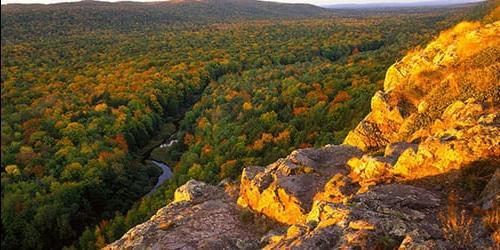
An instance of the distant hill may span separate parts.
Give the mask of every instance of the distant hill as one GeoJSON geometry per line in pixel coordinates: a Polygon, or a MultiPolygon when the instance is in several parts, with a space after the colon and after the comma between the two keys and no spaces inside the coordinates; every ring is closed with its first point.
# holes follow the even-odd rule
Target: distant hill
{"type": "MultiPolygon", "coordinates": [[[[227,20],[233,18],[250,18],[289,17],[301,17],[328,13],[328,11],[320,7],[308,4],[291,4],[259,1],[255,0],[180,0],[149,2],[134,2],[130,1],[116,2],[109,2],[86,0],[86,1],[51,4],[46,5],[42,4],[9,4],[2,6],[2,14],[11,15],[22,15],[33,11],[54,12],[55,16],[62,17],[57,14],[65,14],[69,16],[74,16],[75,12],[83,10],[90,11],[89,15],[94,15],[98,13],[109,13],[122,12],[123,17],[130,17],[134,15],[143,14],[151,18],[165,18],[168,20],[196,20],[201,21],[207,17],[216,18],[220,20],[227,20]]],[[[87,16],[84,18],[89,18],[94,16],[87,16]]]]}
{"type": "Polygon", "coordinates": [[[457,5],[474,3],[483,2],[483,0],[457,0],[453,1],[445,0],[430,0],[432,1],[410,2],[396,2],[372,3],[350,4],[333,4],[321,5],[325,8],[336,9],[374,9],[385,8],[383,9],[392,8],[403,8],[426,7],[436,7],[453,5],[457,5]]]}
{"type": "Polygon", "coordinates": [[[38,33],[42,36],[67,34],[82,30],[89,31],[108,29],[123,31],[129,31],[138,30],[143,31],[160,26],[172,26],[178,24],[201,24],[249,20],[254,20],[284,18],[300,18],[326,16],[331,15],[332,11],[309,4],[288,4],[250,0],[176,0],[172,1],[143,3],[135,2],[121,2],[115,3],[95,1],[86,1],[71,3],[63,3],[46,5],[38,4],[14,4],[2,5],[1,16],[2,42],[14,38],[19,39],[24,33],[29,34],[38,33]]]}

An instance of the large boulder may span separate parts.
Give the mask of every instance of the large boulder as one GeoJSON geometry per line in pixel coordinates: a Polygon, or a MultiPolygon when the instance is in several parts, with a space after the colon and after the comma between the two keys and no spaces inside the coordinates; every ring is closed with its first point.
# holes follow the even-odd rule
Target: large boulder
{"type": "Polygon", "coordinates": [[[265,168],[261,167],[249,167],[244,170],[241,177],[240,196],[237,203],[241,206],[247,207],[285,224],[293,224],[303,222],[312,205],[314,196],[323,189],[330,177],[340,173],[346,175],[347,171],[346,164],[348,160],[354,157],[360,157],[362,153],[359,149],[351,146],[332,146],[331,145],[318,149],[303,149],[294,151],[286,159],[281,159],[265,168]]]}
{"type": "Polygon", "coordinates": [[[346,163],[347,172],[341,171],[335,173],[324,183],[320,182],[323,189],[314,196],[311,207],[298,223],[292,223],[287,231],[268,239],[266,249],[371,249],[375,248],[426,249],[455,249],[459,247],[478,249],[492,249],[498,239],[498,160],[500,156],[500,116],[497,108],[500,103],[500,63],[498,59],[500,44],[498,37],[500,21],[492,24],[464,23],[443,34],[424,49],[411,53],[388,70],[384,90],[376,93],[372,99],[371,112],[345,139],[344,145],[351,145],[363,150],[365,154],[361,156],[353,156],[346,163]],[[491,167],[494,173],[480,196],[463,193],[461,208],[451,202],[446,204],[448,189],[464,190],[460,186],[479,185],[484,177],[464,176],[487,173],[491,167]],[[482,219],[474,215],[470,206],[475,206],[474,211],[486,214],[482,219]],[[407,184],[387,184],[391,182],[403,182],[407,184]],[[470,178],[461,182],[455,178],[470,178]]]}

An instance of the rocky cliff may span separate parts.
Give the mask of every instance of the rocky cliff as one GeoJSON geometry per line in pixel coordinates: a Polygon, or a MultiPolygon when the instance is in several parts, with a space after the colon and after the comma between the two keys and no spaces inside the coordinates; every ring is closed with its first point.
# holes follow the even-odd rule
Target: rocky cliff
{"type": "Polygon", "coordinates": [[[130,230],[122,238],[106,248],[111,249],[379,249],[498,249],[500,245],[500,211],[498,206],[500,197],[500,113],[500,21],[488,24],[463,23],[443,33],[425,48],[414,51],[388,69],[383,91],[376,92],[372,99],[371,112],[346,138],[343,145],[330,145],[317,149],[302,149],[294,151],[287,157],[267,166],[250,166],[244,169],[240,182],[222,184],[216,187],[191,180],[176,191],[174,202],[161,209],[148,221],[130,230]]]}

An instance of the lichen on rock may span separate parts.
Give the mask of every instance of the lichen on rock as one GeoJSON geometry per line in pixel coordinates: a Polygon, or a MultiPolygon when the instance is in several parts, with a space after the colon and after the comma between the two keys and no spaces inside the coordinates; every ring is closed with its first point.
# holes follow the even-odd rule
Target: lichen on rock
{"type": "Polygon", "coordinates": [[[120,239],[109,245],[105,249],[198,249],[234,249],[239,246],[252,245],[257,245],[261,235],[250,225],[246,224],[240,220],[241,211],[221,188],[193,180],[176,189],[176,200],[165,207],[161,208],[151,219],[131,229],[120,239]]]}

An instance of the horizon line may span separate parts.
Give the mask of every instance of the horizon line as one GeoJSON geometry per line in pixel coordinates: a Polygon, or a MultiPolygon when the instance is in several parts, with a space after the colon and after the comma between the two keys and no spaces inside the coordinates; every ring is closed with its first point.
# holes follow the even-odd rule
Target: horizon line
{"type": "MultiPolygon", "coordinates": [[[[340,7],[375,7],[378,5],[383,5],[383,7],[414,7],[437,6],[442,6],[477,3],[483,2],[487,0],[459,0],[455,1],[435,0],[411,0],[402,2],[395,0],[377,0],[373,1],[367,0],[357,1],[340,0],[343,2],[329,1],[320,1],[323,3],[312,3],[316,0],[257,0],[255,1],[280,3],[291,4],[308,4],[320,7],[331,7],[335,6],[340,7]]],[[[99,0],[64,0],[60,1],[56,0],[53,2],[2,2],[1,5],[51,5],[72,3],[91,2],[116,3],[155,3],[172,2],[172,0],[99,0]]]]}

